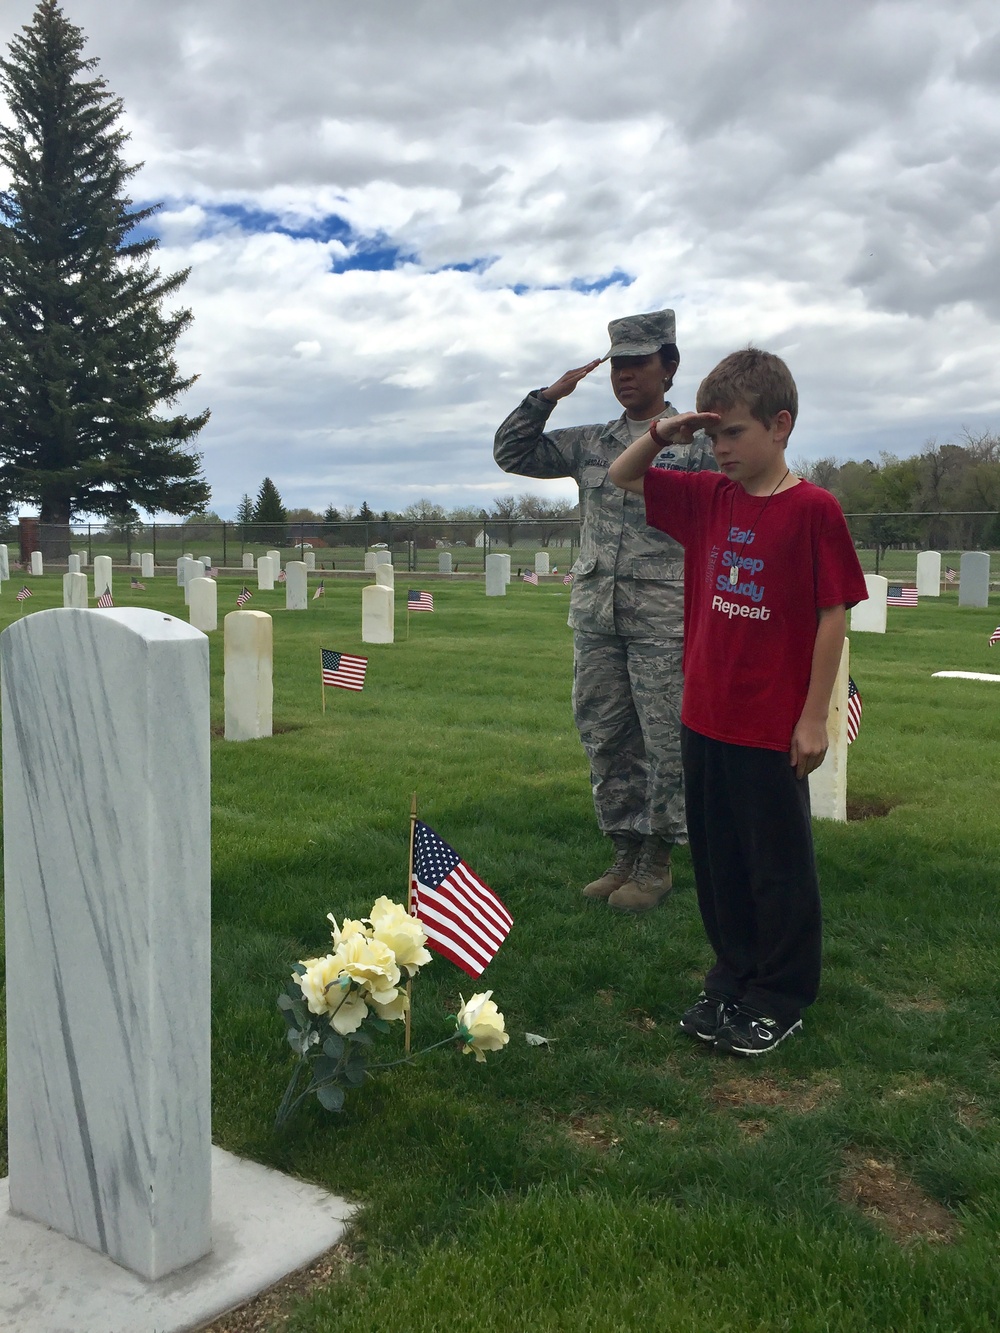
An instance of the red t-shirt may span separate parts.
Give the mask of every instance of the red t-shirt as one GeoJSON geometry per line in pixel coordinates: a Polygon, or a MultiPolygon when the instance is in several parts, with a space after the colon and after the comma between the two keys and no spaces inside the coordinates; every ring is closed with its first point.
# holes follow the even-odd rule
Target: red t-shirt
{"type": "Polygon", "coordinates": [[[719,472],[685,473],[650,467],[644,482],[647,522],[675,538],[685,549],[684,634],[684,686],[681,721],[699,734],[730,743],[787,752],[808,691],[819,609],[843,604],[851,606],[867,597],[864,578],[840,505],[829,492],[804,480],[768,499],[750,495],[719,472]],[[737,565],[737,583],[730,583],[731,566],[737,565]]]}

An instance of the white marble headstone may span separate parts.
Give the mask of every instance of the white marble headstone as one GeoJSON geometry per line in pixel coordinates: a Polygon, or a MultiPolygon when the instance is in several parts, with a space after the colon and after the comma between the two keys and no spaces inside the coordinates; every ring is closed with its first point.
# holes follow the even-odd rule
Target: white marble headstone
{"type": "Polygon", "coordinates": [[[537,552],[534,558],[534,570],[537,575],[548,575],[550,562],[548,552],[537,552]]]}
{"type": "Polygon", "coordinates": [[[0,544],[0,581],[9,580],[10,576],[9,563],[9,552],[6,544],[0,544]]]}
{"type": "Polygon", "coordinates": [[[272,561],[273,571],[275,579],[281,570],[281,552],[277,549],[270,549],[266,554],[272,561]]]}
{"type": "Polygon", "coordinates": [[[196,560],[193,556],[185,555],[182,569],[185,605],[190,605],[190,585],[195,578],[204,577],[204,567],[200,560],[196,560]]]}
{"type": "Polygon", "coordinates": [[[507,588],[506,570],[504,564],[504,556],[497,554],[486,555],[485,565],[486,569],[486,596],[505,596],[507,588]]]}
{"type": "Polygon", "coordinates": [[[867,600],[859,603],[853,607],[850,613],[850,632],[866,632],[885,633],[887,621],[887,596],[888,582],[886,578],[880,575],[865,575],[865,582],[868,593],[867,600]]]}
{"type": "Polygon", "coordinates": [[[189,557],[182,555],[177,558],[176,564],[177,576],[177,587],[185,587],[185,562],[189,557]]]}
{"type": "Polygon", "coordinates": [[[81,570],[87,568],[89,561],[89,552],[85,549],[78,553],[80,558],[81,570]]]}
{"type": "Polygon", "coordinates": [[[276,572],[271,556],[260,556],[257,561],[258,590],[273,590],[276,576],[276,572]]]}
{"type": "Polygon", "coordinates": [[[394,580],[395,572],[393,566],[385,562],[377,562],[375,569],[375,577],[377,585],[391,590],[394,589],[394,580]]]}
{"type": "Polygon", "coordinates": [[[208,577],[196,577],[191,579],[188,588],[189,617],[191,625],[204,633],[211,633],[218,628],[217,595],[218,591],[216,581],[208,577]]]}
{"type": "Polygon", "coordinates": [[[304,561],[287,561],[285,590],[286,594],[286,610],[306,610],[308,590],[307,586],[308,578],[307,568],[304,561]]]}
{"type": "Polygon", "coordinates": [[[63,577],[63,606],[84,609],[88,608],[88,580],[85,573],[69,571],[63,577]]]}
{"type": "Polygon", "coordinates": [[[452,553],[445,551],[438,554],[438,570],[440,574],[452,574],[452,553]]]}
{"type": "Polygon", "coordinates": [[[273,628],[271,616],[258,611],[237,610],[227,614],[224,620],[224,658],[225,740],[240,741],[262,738],[272,735],[273,689],[273,628]]]}
{"type": "Polygon", "coordinates": [[[242,568],[245,570],[253,570],[255,566],[255,558],[253,552],[244,552],[242,556],[242,568]]]}
{"type": "Polygon", "coordinates": [[[33,551],[30,556],[30,572],[32,576],[43,576],[44,570],[43,557],[41,551],[33,551]]]}
{"type": "Polygon", "coordinates": [[[502,553],[497,556],[503,563],[505,584],[510,585],[511,581],[511,558],[509,553],[502,553]]]}
{"type": "Polygon", "coordinates": [[[192,1263],[211,1249],[209,660],[206,636],[174,618],[143,607],[109,610],[49,609],[17,621],[0,636],[5,893],[9,1181],[10,1210],[72,1237],[151,1281],[192,1263]]]}
{"type": "Polygon", "coordinates": [[[106,591],[113,593],[113,569],[111,557],[104,555],[95,556],[93,567],[94,571],[93,576],[94,598],[100,597],[106,591]]]}
{"type": "Polygon", "coordinates": [[[366,643],[392,643],[394,639],[394,594],[392,590],[376,584],[362,588],[362,641],[366,643]]]}
{"type": "Polygon", "coordinates": [[[316,567],[316,554],[314,550],[305,550],[302,557],[308,571],[315,571],[316,567]]]}
{"type": "Polygon", "coordinates": [[[365,553],[364,560],[364,566],[365,572],[372,573],[375,571],[378,553],[371,551],[365,553]]]}
{"type": "Polygon", "coordinates": [[[376,558],[376,568],[381,564],[392,565],[392,557],[391,552],[387,549],[381,549],[375,552],[376,558]]]}
{"type": "Polygon", "coordinates": [[[141,552],[140,565],[142,579],[150,579],[155,577],[155,564],[153,552],[141,552]]]}
{"type": "Polygon", "coordinates": [[[939,597],[941,592],[941,554],[937,551],[927,550],[918,553],[916,565],[916,584],[918,597],[930,596],[939,597]]]}
{"type": "Polygon", "coordinates": [[[988,605],[990,569],[990,557],[988,552],[963,552],[960,563],[959,606],[984,608],[988,605]]]}
{"type": "Polygon", "coordinates": [[[808,776],[812,814],[814,818],[823,818],[847,822],[847,765],[848,761],[847,718],[849,679],[849,641],[845,639],[839,668],[831,699],[827,722],[829,747],[821,765],[808,776]]]}
{"type": "Polygon", "coordinates": [[[130,558],[130,567],[140,569],[141,567],[141,553],[137,551],[133,551],[130,558]]]}
{"type": "Polygon", "coordinates": [[[67,572],[72,573],[81,573],[81,562],[78,554],[70,553],[67,562],[67,572]]]}

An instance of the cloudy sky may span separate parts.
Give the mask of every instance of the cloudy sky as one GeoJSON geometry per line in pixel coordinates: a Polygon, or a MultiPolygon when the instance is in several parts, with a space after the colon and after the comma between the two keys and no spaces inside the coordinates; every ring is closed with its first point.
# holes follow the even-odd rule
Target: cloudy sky
{"type": "MultiPolygon", "coordinates": [[[[137,202],[162,201],[160,268],[192,267],[185,295],[196,317],[180,348],[184,370],[201,375],[185,406],[214,413],[200,440],[214,508],[225,517],[270,474],[288,506],[401,508],[418,500],[487,507],[505,491],[573,495],[572,484],[529,482],[500,473],[490,458],[493,430],[528,390],[607,350],[607,321],[631,312],[674,306],[683,361],[672,401],[690,407],[699,378],[727,351],[751,341],[785,355],[799,383],[802,410],[789,453],[798,459],[906,454],[1000,422],[1000,15],[995,0],[842,0],[835,6],[784,0],[257,0],[63,0],[113,92],[124,98],[137,202]]],[[[555,410],[552,425],[609,419],[618,412],[602,370],[555,410]]],[[[2,0],[0,43],[31,19],[33,0],[2,0]]]]}

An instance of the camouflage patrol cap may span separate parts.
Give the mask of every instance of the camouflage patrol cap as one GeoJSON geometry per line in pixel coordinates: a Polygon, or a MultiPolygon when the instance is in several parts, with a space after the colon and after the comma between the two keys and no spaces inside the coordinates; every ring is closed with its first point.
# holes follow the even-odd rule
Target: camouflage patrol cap
{"type": "Polygon", "coordinates": [[[611,348],[602,360],[615,356],[646,356],[657,352],[661,346],[676,343],[675,317],[673,309],[657,311],[620,318],[609,323],[608,330],[611,340],[611,348]]]}

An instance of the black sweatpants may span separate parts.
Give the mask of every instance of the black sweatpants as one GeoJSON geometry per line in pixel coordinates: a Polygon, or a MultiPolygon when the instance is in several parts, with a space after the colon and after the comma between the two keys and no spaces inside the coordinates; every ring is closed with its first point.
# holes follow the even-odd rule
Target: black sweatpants
{"type": "Polygon", "coordinates": [[[705,990],[744,1001],[747,1005],[781,1021],[792,1023],[817,996],[821,964],[822,917],[812,838],[808,779],[797,779],[787,753],[715,741],[682,726],[681,735],[689,840],[703,924],[717,960],[705,978],[705,990]]]}

